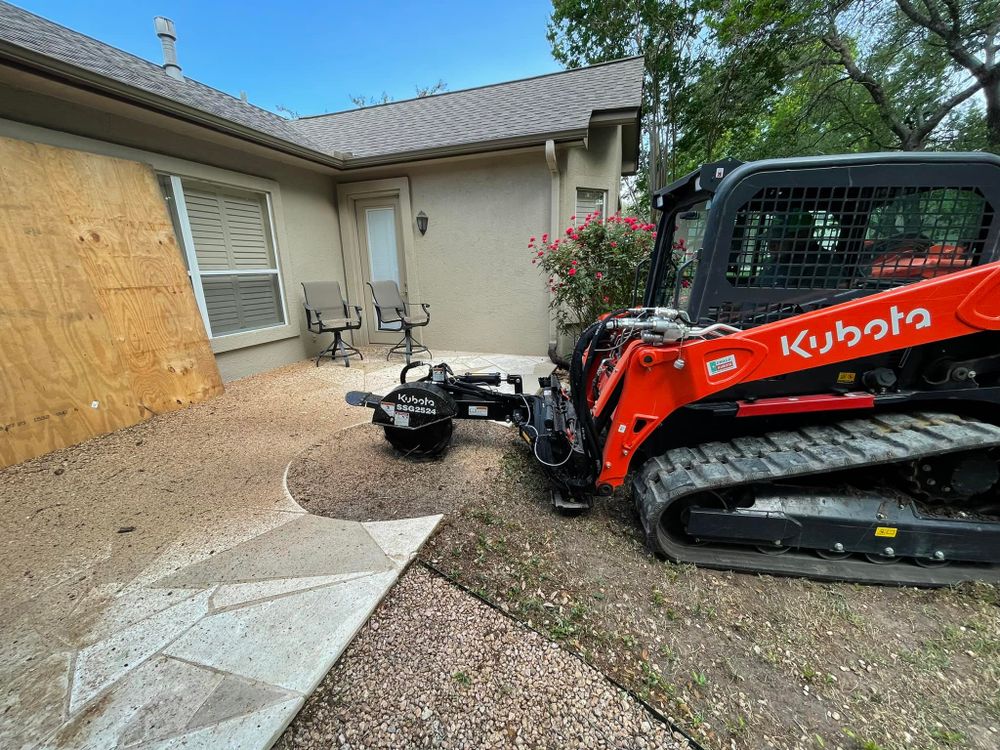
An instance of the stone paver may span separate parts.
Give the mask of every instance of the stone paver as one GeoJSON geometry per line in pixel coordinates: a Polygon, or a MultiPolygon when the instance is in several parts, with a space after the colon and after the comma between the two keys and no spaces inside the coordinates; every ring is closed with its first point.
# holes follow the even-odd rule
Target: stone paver
{"type": "MultiPolygon", "coordinates": [[[[398,382],[399,362],[386,363],[375,353],[348,369],[327,363],[313,372],[306,363],[281,370],[262,386],[245,386],[254,398],[269,398],[267,423],[254,424],[254,408],[239,404],[247,421],[238,437],[212,429],[232,417],[234,395],[139,426],[136,454],[173,444],[159,439],[180,430],[187,436],[172,462],[157,454],[157,468],[105,467],[100,446],[119,447],[124,437],[111,435],[33,462],[31,468],[0,473],[0,498],[8,515],[1,528],[6,575],[0,588],[0,617],[6,642],[0,644],[0,683],[6,687],[0,714],[0,746],[7,748],[267,748],[272,744],[361,627],[440,520],[440,516],[365,524],[310,516],[293,501],[284,485],[284,470],[295,455],[331,431],[368,419],[369,414],[343,407],[342,394],[350,388],[386,392],[398,382]],[[77,497],[72,487],[50,488],[53,461],[71,462],[75,449],[89,456],[82,471],[100,472],[100,495],[77,497]],[[140,511],[129,505],[136,471],[148,471],[142,482],[163,484],[162,490],[143,485],[147,503],[140,538],[109,528],[140,511]],[[41,504],[30,496],[39,485],[56,496],[68,490],[78,508],[38,527],[41,514],[70,503],[41,504]],[[178,496],[168,486],[186,471],[213,477],[212,489],[178,496]],[[316,408],[283,381],[304,378],[327,399],[316,408]],[[96,536],[87,527],[89,521],[110,527],[96,536]],[[280,425],[273,424],[275,411],[284,411],[280,425]]],[[[548,370],[545,358],[439,352],[433,361],[448,361],[455,370],[521,371],[530,392],[534,378],[548,370]]]]}

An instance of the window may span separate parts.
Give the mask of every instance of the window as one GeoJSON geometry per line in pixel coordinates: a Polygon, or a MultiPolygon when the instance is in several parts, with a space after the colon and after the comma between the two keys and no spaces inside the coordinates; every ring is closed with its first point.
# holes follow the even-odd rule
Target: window
{"type": "Polygon", "coordinates": [[[985,234],[992,220],[992,210],[975,188],[893,187],[764,188],[737,212],[727,278],[733,287],[765,287],[795,289],[847,289],[882,288],[949,273],[973,264],[982,251],[985,234]]]}
{"type": "Polygon", "coordinates": [[[211,338],[283,325],[287,320],[273,234],[269,199],[267,194],[183,180],[175,176],[161,175],[159,181],[170,211],[199,306],[211,338]]]}
{"type": "Polygon", "coordinates": [[[578,188],[576,192],[576,207],[575,212],[576,218],[576,222],[582,224],[586,217],[597,212],[601,218],[606,217],[607,191],[603,190],[578,188]]]}

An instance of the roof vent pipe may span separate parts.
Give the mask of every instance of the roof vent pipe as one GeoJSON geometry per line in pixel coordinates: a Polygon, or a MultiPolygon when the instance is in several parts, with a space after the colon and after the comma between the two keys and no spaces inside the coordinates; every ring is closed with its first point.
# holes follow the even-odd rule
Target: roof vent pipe
{"type": "Polygon", "coordinates": [[[184,77],[177,61],[175,44],[177,37],[173,21],[167,18],[158,16],[154,18],[154,27],[161,42],[163,57],[163,67],[166,73],[174,79],[183,81],[184,77]]]}

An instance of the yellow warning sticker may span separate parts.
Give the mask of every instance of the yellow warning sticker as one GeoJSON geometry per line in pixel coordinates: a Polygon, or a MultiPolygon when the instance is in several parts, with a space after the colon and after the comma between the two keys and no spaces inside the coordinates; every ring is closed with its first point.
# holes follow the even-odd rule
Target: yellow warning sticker
{"type": "Polygon", "coordinates": [[[856,379],[856,372],[840,372],[837,377],[837,384],[851,384],[855,383],[856,379]]]}
{"type": "Polygon", "coordinates": [[[893,527],[877,527],[875,531],[875,536],[879,537],[883,537],[892,538],[896,537],[898,529],[893,527]]]}

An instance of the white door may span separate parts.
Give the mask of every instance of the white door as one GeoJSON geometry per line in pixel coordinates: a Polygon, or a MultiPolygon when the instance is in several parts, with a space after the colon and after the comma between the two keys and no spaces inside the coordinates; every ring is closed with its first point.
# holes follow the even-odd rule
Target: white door
{"type": "Polygon", "coordinates": [[[387,324],[392,330],[380,330],[368,282],[391,280],[397,283],[404,298],[407,292],[399,207],[397,198],[358,200],[356,206],[356,216],[361,254],[365,299],[365,318],[370,342],[394,344],[400,339],[399,324],[387,324]]]}

